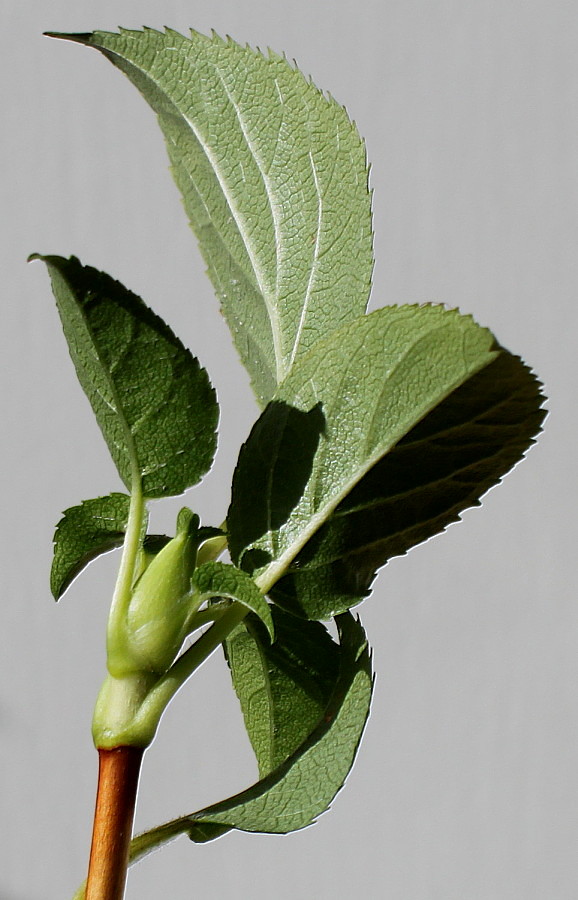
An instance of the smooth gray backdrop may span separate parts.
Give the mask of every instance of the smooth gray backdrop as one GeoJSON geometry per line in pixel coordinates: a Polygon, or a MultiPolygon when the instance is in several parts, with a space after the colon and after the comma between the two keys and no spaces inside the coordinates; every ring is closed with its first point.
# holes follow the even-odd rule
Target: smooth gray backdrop
{"type": "MultiPolygon", "coordinates": [[[[42,30],[84,31],[121,25],[213,29],[244,42],[285,52],[346,106],[366,138],[374,188],[376,269],[373,304],[437,300],[471,312],[538,371],[550,396],[547,428],[527,460],[456,527],[387,566],[360,612],[374,649],[377,684],[372,714],[354,771],[331,811],[315,827],[285,838],[235,834],[203,847],[181,840],[137,866],[129,878],[128,899],[287,900],[574,900],[578,895],[577,736],[578,616],[576,606],[576,449],[578,8],[574,0],[202,0],[103,0],[93,3],[5,0],[0,19],[2,108],[1,223],[2,283],[2,637],[0,691],[1,817],[0,897],[4,900],[60,900],[71,896],[85,869],[97,765],[89,734],[92,706],[104,671],[104,625],[115,568],[113,556],[93,566],[56,607],[47,589],[53,528],[63,508],[119,488],[119,481],[73,374],[42,265],[24,263],[29,252],[73,254],[121,279],[162,314],[209,368],[222,404],[221,447],[215,472],[187,500],[211,523],[223,519],[236,452],[257,412],[229,339],[168,171],[163,142],[152,114],[130,84],[95,51],[41,37],[42,30]]],[[[145,762],[137,820],[139,830],[221,798],[250,784],[256,773],[223,661],[217,654],[175,701],[145,762]]],[[[154,509],[154,526],[170,528],[180,500],[154,509]]]]}

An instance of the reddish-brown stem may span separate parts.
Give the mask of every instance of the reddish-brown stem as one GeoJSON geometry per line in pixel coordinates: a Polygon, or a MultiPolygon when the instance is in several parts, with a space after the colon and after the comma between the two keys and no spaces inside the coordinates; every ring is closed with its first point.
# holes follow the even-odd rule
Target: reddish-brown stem
{"type": "Polygon", "coordinates": [[[108,750],[99,749],[99,776],[88,877],[86,885],[86,900],[123,900],[127,865],[139,776],[143,753],[143,748],[126,746],[108,750]]]}

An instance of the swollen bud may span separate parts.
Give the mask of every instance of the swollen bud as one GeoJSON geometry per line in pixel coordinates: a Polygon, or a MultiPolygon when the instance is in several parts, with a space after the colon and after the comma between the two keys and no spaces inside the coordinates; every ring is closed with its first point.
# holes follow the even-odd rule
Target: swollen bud
{"type": "Polygon", "coordinates": [[[176,656],[187,633],[187,625],[196,608],[191,591],[191,578],[195,568],[199,537],[199,517],[186,508],[178,514],[176,536],[168,542],[152,560],[135,585],[127,613],[126,628],[126,644],[131,666],[138,671],[164,672],[169,668],[176,656]]]}

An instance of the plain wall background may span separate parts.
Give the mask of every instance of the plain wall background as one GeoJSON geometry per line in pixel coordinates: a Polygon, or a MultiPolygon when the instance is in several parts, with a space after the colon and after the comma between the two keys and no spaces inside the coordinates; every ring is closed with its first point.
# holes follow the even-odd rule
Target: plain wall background
{"type": "MultiPolygon", "coordinates": [[[[216,470],[187,500],[210,522],[222,521],[237,450],[257,413],[181,208],[155,118],[133,87],[96,52],[40,37],[43,30],[82,31],[146,25],[228,33],[239,41],[283,51],[347,107],[365,137],[372,166],[377,260],[373,304],[437,300],[470,312],[539,372],[550,399],[545,433],[524,462],[459,525],[387,566],[360,612],[374,650],[377,683],[372,714],[354,771],[331,811],[313,828],[285,838],[233,834],[203,847],[181,840],[141,863],[129,876],[128,900],[201,897],[211,900],[348,900],[359,897],[392,900],[575,900],[577,893],[577,679],[575,394],[578,102],[576,0],[198,0],[101,0],[99,4],[5,0],[0,18],[2,81],[1,201],[2,307],[2,647],[0,660],[1,900],[59,900],[72,895],[86,866],[96,772],[90,729],[93,702],[104,672],[104,628],[116,562],[111,556],[93,566],[56,607],[47,588],[53,529],[63,508],[121,487],[73,372],[43,267],[24,263],[29,252],[73,254],[119,278],[162,314],[208,368],[222,402],[221,446],[216,470]]],[[[252,783],[256,772],[224,664],[218,654],[176,699],[145,762],[137,820],[139,830],[222,798],[252,783]]],[[[154,524],[169,529],[180,500],[155,507],[154,524]]]]}

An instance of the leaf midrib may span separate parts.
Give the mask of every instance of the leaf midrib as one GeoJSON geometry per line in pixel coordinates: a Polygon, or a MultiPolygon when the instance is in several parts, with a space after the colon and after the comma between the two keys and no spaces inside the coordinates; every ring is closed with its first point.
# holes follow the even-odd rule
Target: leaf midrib
{"type": "Polygon", "coordinates": [[[301,313],[295,334],[294,343],[287,371],[291,370],[298,352],[302,332],[307,315],[311,298],[313,285],[317,271],[320,254],[320,243],[323,213],[323,198],[320,189],[317,171],[311,149],[309,149],[309,157],[315,188],[317,199],[318,212],[314,247],[310,273],[302,306],[301,313]]]}
{"type": "MultiPolygon", "coordinates": [[[[339,504],[374,466],[382,458],[398,443],[405,434],[464,382],[464,378],[457,378],[447,389],[443,395],[430,402],[417,421],[410,426],[401,426],[386,443],[380,444],[352,478],[346,480],[341,490],[336,492],[326,504],[309,517],[307,526],[300,532],[297,538],[278,559],[274,560],[254,581],[263,593],[267,593],[287,570],[295,557],[316,532],[333,513],[339,504]]],[[[494,351],[490,357],[468,374],[468,379],[484,368],[496,357],[494,351]]],[[[409,353],[410,347],[394,367],[397,368],[409,353]]]]}
{"type": "MultiPolygon", "coordinates": [[[[277,297],[275,292],[271,297],[271,292],[267,286],[265,276],[252,251],[243,217],[233,202],[226,180],[203,137],[192,121],[186,116],[169,96],[158,80],[133,61],[108,48],[104,48],[106,54],[127,64],[139,72],[144,79],[155,85],[163,97],[189,127],[212,168],[235,223],[251,264],[256,282],[266,307],[271,324],[276,367],[276,380],[278,385],[285,376],[280,344],[278,316],[274,304],[277,297]]],[[[260,161],[246,135],[237,105],[226,88],[221,72],[215,63],[207,61],[214,69],[237,116],[244,139],[263,180],[271,212],[276,238],[276,259],[278,272],[278,228],[277,213],[264,169],[260,161]]]]}
{"type": "MultiPolygon", "coordinates": [[[[95,392],[110,408],[118,416],[124,435],[129,458],[131,473],[131,491],[140,488],[142,477],[139,467],[137,449],[131,428],[124,414],[122,404],[110,369],[103,359],[98,345],[93,336],[88,319],[83,306],[78,304],[80,315],[91,344],[94,350],[96,358],[100,366],[110,390],[113,400],[113,407],[95,385],[95,392]]],[[[72,295],[73,292],[66,277],[60,273],[66,282],[67,288],[72,295]]]]}
{"type": "MultiPolygon", "coordinates": [[[[280,337],[279,318],[276,305],[279,299],[279,281],[281,249],[283,244],[278,203],[275,200],[274,192],[264,165],[249,136],[243,116],[239,107],[227,86],[221,70],[216,64],[210,63],[217,75],[225,93],[235,112],[246,145],[255,162],[264,186],[272,217],[275,239],[275,288],[272,293],[273,305],[270,301],[269,291],[264,289],[258,280],[259,286],[271,321],[273,341],[276,364],[276,378],[278,385],[286,375],[283,365],[282,349],[280,345],[280,337]]],[[[240,232],[248,254],[255,270],[255,265],[250,252],[248,244],[245,240],[244,235],[240,232]]]]}

